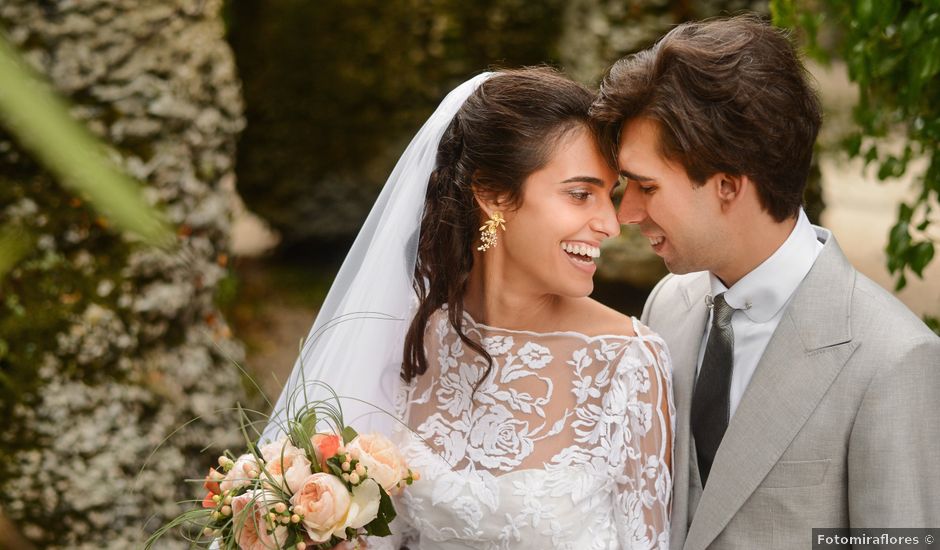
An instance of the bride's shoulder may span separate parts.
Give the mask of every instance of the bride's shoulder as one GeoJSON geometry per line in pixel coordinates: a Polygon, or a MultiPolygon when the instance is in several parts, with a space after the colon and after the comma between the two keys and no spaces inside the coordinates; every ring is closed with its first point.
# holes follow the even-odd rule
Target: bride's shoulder
{"type": "Polygon", "coordinates": [[[590,335],[603,335],[636,336],[634,319],[591,298],[582,298],[572,305],[572,322],[581,328],[577,331],[590,335]]]}

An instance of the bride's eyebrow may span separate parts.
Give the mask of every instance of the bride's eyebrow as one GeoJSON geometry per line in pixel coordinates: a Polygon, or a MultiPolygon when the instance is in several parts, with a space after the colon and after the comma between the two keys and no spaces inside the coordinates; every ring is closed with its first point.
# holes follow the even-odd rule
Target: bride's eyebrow
{"type": "Polygon", "coordinates": [[[564,180],[558,183],[564,184],[567,183],[586,183],[602,187],[605,186],[605,182],[598,178],[590,176],[575,176],[564,180]]]}

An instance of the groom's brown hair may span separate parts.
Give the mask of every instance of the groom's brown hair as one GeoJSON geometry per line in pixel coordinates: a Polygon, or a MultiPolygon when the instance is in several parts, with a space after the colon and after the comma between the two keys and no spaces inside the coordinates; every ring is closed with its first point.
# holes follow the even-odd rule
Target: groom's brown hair
{"type": "Polygon", "coordinates": [[[808,84],[806,72],[787,36],[754,16],[735,17],[683,24],[670,31],[653,48],[622,58],[609,69],[591,112],[601,125],[603,138],[616,158],[623,124],[641,116],[656,121],[660,130],[660,151],[664,158],[680,163],[694,182],[701,184],[717,172],[748,176],[756,185],[762,206],[779,222],[798,214],[821,121],[820,106],[814,90],[808,84]]]}

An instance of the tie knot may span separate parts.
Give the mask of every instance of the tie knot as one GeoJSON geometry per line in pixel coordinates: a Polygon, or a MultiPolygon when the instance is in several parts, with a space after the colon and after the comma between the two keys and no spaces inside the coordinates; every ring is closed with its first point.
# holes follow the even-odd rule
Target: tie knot
{"type": "Polygon", "coordinates": [[[713,323],[721,327],[726,327],[730,325],[732,316],[735,309],[726,302],[724,293],[720,293],[713,298],[713,323]]]}

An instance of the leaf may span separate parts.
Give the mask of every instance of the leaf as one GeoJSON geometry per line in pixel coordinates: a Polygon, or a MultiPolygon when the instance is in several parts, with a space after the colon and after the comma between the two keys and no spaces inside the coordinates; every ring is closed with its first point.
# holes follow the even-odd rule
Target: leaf
{"type": "Polygon", "coordinates": [[[501,382],[505,384],[521,378],[529,377],[530,376],[534,376],[534,373],[522,370],[518,370],[508,373],[501,377],[501,382]]]}
{"type": "Polygon", "coordinates": [[[300,423],[306,440],[308,439],[315,433],[317,421],[317,416],[315,410],[311,408],[301,419],[300,423]]]}
{"type": "Polygon", "coordinates": [[[30,236],[18,226],[10,226],[8,227],[0,227],[0,280],[27,254],[32,246],[30,236]]]}
{"type": "Polygon", "coordinates": [[[923,34],[924,27],[921,23],[922,15],[912,10],[905,18],[901,24],[900,30],[901,38],[903,45],[908,48],[916,45],[920,40],[923,34]]]}
{"type": "Polygon", "coordinates": [[[866,28],[870,27],[873,21],[875,13],[875,7],[879,2],[875,0],[859,0],[854,3],[855,11],[855,16],[858,23],[862,28],[866,28]]]}
{"type": "Polygon", "coordinates": [[[911,221],[913,213],[913,209],[905,203],[901,203],[899,206],[898,221],[903,222],[909,223],[911,221]]]}
{"type": "Polygon", "coordinates": [[[923,278],[923,270],[929,262],[933,259],[935,251],[933,243],[924,241],[913,246],[910,252],[910,266],[912,270],[918,277],[923,278]]]}
{"type": "Polygon", "coordinates": [[[889,77],[901,63],[904,58],[899,53],[894,55],[886,55],[880,58],[873,69],[873,76],[878,77],[889,77]]]}
{"type": "Polygon", "coordinates": [[[886,250],[890,257],[892,255],[900,256],[904,254],[910,244],[911,238],[908,228],[908,222],[898,221],[889,233],[889,241],[886,250]]]}
{"type": "Polygon", "coordinates": [[[343,427],[342,434],[341,434],[343,438],[344,444],[348,444],[357,437],[358,437],[358,433],[350,426],[343,427]]]}
{"type": "Polygon", "coordinates": [[[488,471],[481,471],[479,474],[479,480],[483,483],[470,483],[471,493],[484,505],[488,507],[491,512],[495,512],[499,504],[499,485],[496,477],[488,471]]]}
{"type": "Polygon", "coordinates": [[[565,416],[558,420],[552,427],[547,436],[555,435],[561,432],[564,428],[567,420],[567,416],[565,416]]]}
{"type": "Polygon", "coordinates": [[[441,503],[448,503],[454,501],[463,491],[467,482],[457,472],[448,472],[435,481],[431,499],[431,504],[435,506],[441,503]]]}
{"type": "Polygon", "coordinates": [[[875,19],[878,26],[883,28],[888,26],[896,20],[900,7],[900,0],[879,0],[874,3],[875,7],[874,12],[875,19]]]}
{"type": "MultiPolygon", "coordinates": [[[[876,146],[872,145],[866,152],[864,157],[866,165],[878,159],[878,150],[876,146]]],[[[871,123],[870,119],[866,125],[866,126],[870,127],[872,123],[871,123]]]]}
{"type": "Polygon", "coordinates": [[[918,75],[923,82],[929,80],[940,71],[940,39],[934,38],[928,42],[925,48],[922,49],[918,58],[920,62],[920,70],[918,75]]]}
{"type": "Polygon", "coordinates": [[[861,148],[862,142],[862,137],[860,133],[853,133],[844,140],[843,146],[847,151],[849,155],[853,157],[858,156],[861,148]]]}
{"type": "Polygon", "coordinates": [[[391,531],[389,525],[395,518],[397,514],[391,499],[384,489],[379,486],[380,498],[379,508],[377,517],[364,527],[368,534],[373,536],[384,537],[391,535],[391,531]]]}

